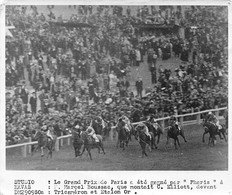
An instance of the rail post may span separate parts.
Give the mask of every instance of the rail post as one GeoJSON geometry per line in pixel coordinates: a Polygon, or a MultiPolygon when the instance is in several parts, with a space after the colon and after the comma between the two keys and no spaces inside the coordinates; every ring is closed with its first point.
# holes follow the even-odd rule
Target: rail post
{"type": "Polygon", "coordinates": [[[55,151],[59,151],[59,139],[56,139],[55,147],[55,151]]]}
{"type": "MultiPolygon", "coordinates": [[[[60,141],[60,146],[62,147],[64,142],[63,139],[64,138],[61,138],[60,141]]],[[[63,136],[63,132],[61,132],[61,137],[63,136]]]]}
{"type": "Polygon", "coordinates": [[[161,123],[162,130],[163,129],[165,128],[165,120],[162,120],[161,123]]]}
{"type": "MultiPolygon", "coordinates": [[[[215,115],[218,119],[219,115],[219,111],[217,111],[219,110],[215,111],[215,115]]],[[[218,106],[215,106],[215,109],[218,109],[218,106]]]]}
{"type": "MultiPolygon", "coordinates": [[[[32,146],[30,145],[28,145],[28,153],[31,154],[31,152],[32,146]]],[[[30,136],[28,140],[29,143],[32,142],[32,138],[30,136]]]]}
{"type": "Polygon", "coordinates": [[[24,145],[22,148],[22,153],[24,158],[28,157],[27,156],[27,145],[24,145]]]}
{"type": "Polygon", "coordinates": [[[115,131],[115,140],[118,141],[118,133],[119,132],[115,131]]]}
{"type": "Polygon", "coordinates": [[[181,116],[180,119],[180,125],[183,126],[183,116],[181,116]]]}
{"type": "Polygon", "coordinates": [[[109,140],[112,141],[113,141],[113,132],[114,134],[113,129],[111,126],[109,133],[109,140]]]}
{"type": "Polygon", "coordinates": [[[69,136],[67,139],[67,144],[69,147],[71,140],[71,138],[69,136]]]}
{"type": "MultiPolygon", "coordinates": [[[[199,113],[197,115],[197,124],[200,124],[201,122],[201,114],[199,113]]],[[[198,108],[197,111],[198,112],[200,112],[200,108],[198,108]]]]}
{"type": "MultiPolygon", "coordinates": [[[[161,120],[161,126],[163,130],[165,127],[165,120],[163,120],[165,119],[161,120]]],[[[162,118],[164,118],[164,114],[162,114],[162,118]]]]}

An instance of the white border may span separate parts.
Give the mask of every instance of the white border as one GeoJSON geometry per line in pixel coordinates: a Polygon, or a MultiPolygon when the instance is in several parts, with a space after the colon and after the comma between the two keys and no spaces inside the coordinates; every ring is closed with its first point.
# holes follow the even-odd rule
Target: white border
{"type": "MultiPolygon", "coordinates": [[[[220,194],[232,194],[232,185],[231,162],[231,155],[229,155],[229,170],[227,171],[100,171],[58,171],[6,171],[5,168],[5,105],[5,56],[4,52],[5,48],[5,35],[4,30],[2,30],[0,34],[0,77],[0,103],[1,113],[0,122],[1,126],[0,135],[0,192],[11,195],[13,184],[13,179],[34,179],[39,182],[42,188],[47,185],[47,179],[51,179],[62,178],[72,180],[76,180],[80,178],[89,179],[95,178],[95,180],[102,179],[109,180],[112,178],[121,180],[122,179],[128,180],[136,178],[143,179],[149,178],[152,180],[163,180],[168,178],[173,180],[184,179],[212,179],[212,178],[224,180],[224,184],[223,189],[213,191],[209,190],[207,191],[203,190],[195,191],[176,190],[162,191],[145,191],[140,194],[147,194],[145,195],[154,194],[168,194],[172,193],[177,194],[220,194]]],[[[57,1],[48,0],[44,1],[32,0],[34,1],[26,0],[12,0],[10,1],[4,1],[0,3],[0,23],[1,29],[6,29],[4,28],[5,18],[5,5],[45,5],[49,4],[53,5],[69,5],[67,4],[75,5],[83,4],[100,5],[117,5],[115,4],[124,5],[177,5],[221,5],[228,6],[229,20],[229,73],[231,73],[231,32],[231,18],[232,12],[231,5],[232,1],[218,0],[185,0],[173,1],[169,0],[155,1],[142,1],[136,0],[118,1],[120,0],[109,1],[97,0],[99,1],[81,0],[76,1],[72,0],[66,1],[57,1]]],[[[231,91],[230,86],[231,80],[229,77],[229,113],[231,113],[231,91]]],[[[229,153],[231,153],[231,144],[229,144],[229,153]]],[[[229,143],[231,140],[231,133],[229,133],[229,143]]],[[[229,121],[229,130],[231,127],[231,121],[229,121]]]]}

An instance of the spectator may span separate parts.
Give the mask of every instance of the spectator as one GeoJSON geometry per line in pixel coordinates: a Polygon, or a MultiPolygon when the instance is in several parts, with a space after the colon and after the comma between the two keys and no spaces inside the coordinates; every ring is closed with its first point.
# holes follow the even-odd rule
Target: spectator
{"type": "Polygon", "coordinates": [[[139,77],[135,84],[137,92],[138,97],[142,98],[143,86],[143,82],[141,77],[139,77]]]}

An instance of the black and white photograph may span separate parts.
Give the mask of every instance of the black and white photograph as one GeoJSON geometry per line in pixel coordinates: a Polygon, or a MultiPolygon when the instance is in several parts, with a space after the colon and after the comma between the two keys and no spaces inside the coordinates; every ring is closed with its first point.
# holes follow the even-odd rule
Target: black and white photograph
{"type": "Polygon", "coordinates": [[[58,195],[79,194],[166,195],[196,195],[228,195],[232,194],[231,149],[231,140],[229,114],[231,110],[230,102],[231,44],[231,19],[232,11],[231,1],[203,0],[193,0],[132,1],[56,0],[39,1],[19,0],[0,1],[0,25],[2,29],[0,36],[0,89],[1,123],[0,140],[0,195],[58,195]]]}
{"type": "Polygon", "coordinates": [[[6,170],[107,171],[140,171],[144,170],[169,171],[185,170],[192,171],[228,171],[228,146],[228,5],[206,5],[96,5],[86,5],[5,5],[5,142],[6,170]]]}

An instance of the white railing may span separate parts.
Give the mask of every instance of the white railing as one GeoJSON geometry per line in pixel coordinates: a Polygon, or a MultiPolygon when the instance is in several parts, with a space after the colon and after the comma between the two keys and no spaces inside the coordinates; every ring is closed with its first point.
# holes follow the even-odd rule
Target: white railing
{"type": "MultiPolygon", "coordinates": [[[[202,120],[201,118],[201,114],[211,112],[215,112],[215,114],[218,118],[219,116],[219,111],[228,109],[226,108],[228,107],[224,107],[222,108],[218,108],[196,112],[185,114],[180,115],[176,115],[176,118],[178,118],[181,125],[182,126],[196,124],[201,124],[202,120]],[[184,117],[189,116],[195,116],[195,115],[197,116],[195,120],[190,120],[184,121],[184,117]]],[[[38,144],[38,142],[37,141],[31,142],[31,138],[29,138],[29,142],[12,145],[6,146],[6,149],[15,148],[21,147],[23,157],[25,157],[28,155],[26,154],[31,154],[31,146],[34,145],[38,144]]],[[[64,144],[64,139],[67,139],[67,145],[70,145],[71,139],[72,134],[67,135],[58,137],[56,142],[55,145],[55,151],[59,151],[60,147],[62,147],[64,144]]],[[[162,118],[156,119],[157,121],[161,121],[161,125],[163,129],[165,126],[165,120],[167,120],[171,117],[164,117],[162,118]]],[[[113,141],[113,133],[112,129],[109,133],[109,140],[112,141],[113,141]]],[[[131,123],[134,125],[144,122],[145,121],[139,121],[141,122],[131,123]]]]}

